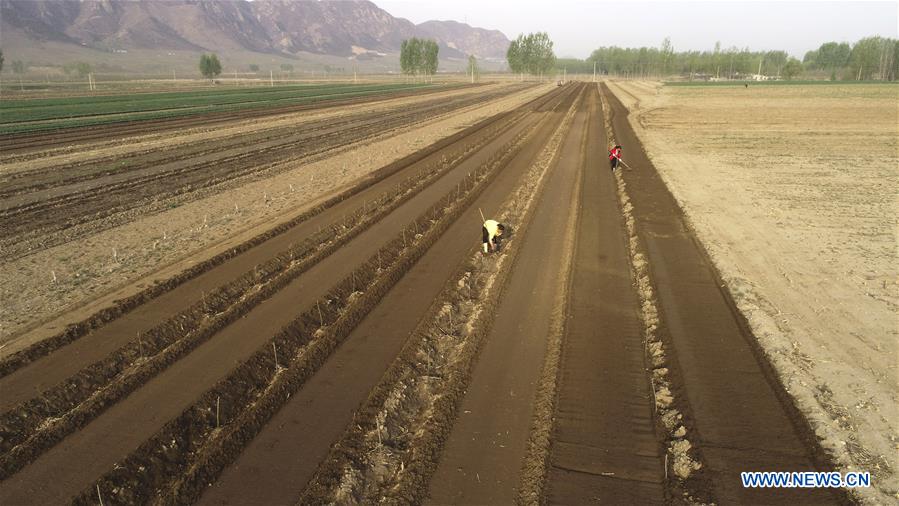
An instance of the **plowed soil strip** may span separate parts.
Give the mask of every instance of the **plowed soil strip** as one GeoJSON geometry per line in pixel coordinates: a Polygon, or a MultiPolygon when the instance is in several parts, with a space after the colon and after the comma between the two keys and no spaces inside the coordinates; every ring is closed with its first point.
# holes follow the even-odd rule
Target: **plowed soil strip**
{"type": "Polygon", "coordinates": [[[582,187],[567,320],[558,375],[554,423],[544,494],[546,502],[552,504],[583,504],[593,502],[616,504],[655,504],[664,502],[662,455],[655,434],[651,391],[645,366],[639,298],[632,279],[624,222],[618,207],[614,180],[603,156],[606,139],[596,89],[591,94],[591,114],[582,187]]]}
{"type": "Polygon", "coordinates": [[[410,334],[451,275],[476,246],[480,221],[478,208],[491,216],[515,186],[548,135],[558,123],[557,119],[543,124],[499,176],[402,279],[347,338],[338,350],[273,419],[200,500],[205,504],[245,504],[249,503],[286,504],[296,500],[331,446],[345,431],[356,410],[399,353],[410,334]],[[256,485],[251,489],[245,486],[249,481],[256,485]]]}
{"type": "Polygon", "coordinates": [[[697,443],[704,458],[714,498],[724,504],[826,504],[842,500],[842,491],[827,489],[742,488],[740,477],[742,471],[813,471],[830,470],[818,451],[812,434],[760,353],[756,341],[723,288],[719,277],[704,251],[685,222],[682,212],[644,152],[627,119],[627,109],[603,86],[611,106],[613,129],[618,140],[625,148],[625,160],[634,169],[624,173],[634,211],[638,234],[646,249],[660,304],[662,335],[670,344],[683,381],[683,386],[698,436],[697,443]]]}
{"type": "Polygon", "coordinates": [[[566,283],[562,270],[566,227],[574,208],[564,203],[573,203],[576,184],[584,165],[583,149],[586,142],[588,110],[583,101],[560,150],[560,156],[548,177],[547,185],[537,205],[536,213],[526,233],[503,296],[496,311],[493,324],[473,371],[456,419],[431,481],[429,501],[435,504],[509,504],[515,502],[520,472],[532,421],[534,395],[540,373],[554,309],[553,302],[558,285],[566,283]]]}
{"type": "MultiPolygon", "coordinates": [[[[256,307],[244,318],[225,328],[214,337],[100,416],[82,430],[72,435],[23,470],[6,481],[0,492],[4,501],[16,502],[27,497],[53,502],[63,500],[84,487],[188,406],[204,391],[227,375],[234,363],[249,356],[297,314],[317,301],[335,281],[347,277],[354,267],[367,259],[400,230],[405,228],[420,212],[441,195],[453,190],[465,177],[467,164],[461,167],[431,186],[362,234],[346,246],[315,266],[263,304],[256,307]],[[56,481],[52,487],[44,486],[48,476],[65,476],[65,480],[56,481]],[[80,459],[84,454],[92,457],[86,461],[80,459]],[[79,458],[77,466],[72,462],[72,458],[79,458]]],[[[481,161],[472,159],[470,165],[481,161]]]]}

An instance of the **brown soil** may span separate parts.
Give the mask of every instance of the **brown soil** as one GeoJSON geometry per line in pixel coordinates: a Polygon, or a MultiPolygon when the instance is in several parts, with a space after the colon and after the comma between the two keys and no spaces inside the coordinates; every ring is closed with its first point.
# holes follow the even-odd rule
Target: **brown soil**
{"type": "MultiPolygon", "coordinates": [[[[133,295],[61,332],[31,333],[0,361],[0,453],[0,503],[171,503],[246,504],[424,502],[507,503],[835,503],[846,499],[839,491],[742,489],[740,470],[830,470],[800,413],[793,407],[695,235],[628,124],[626,108],[603,87],[578,83],[560,87],[530,88],[430,123],[429,129],[360,146],[316,163],[331,179],[296,190],[316,204],[290,202],[290,190],[279,193],[277,212],[252,212],[257,219],[293,211],[246,238],[233,233],[229,247],[154,287],[130,287],[133,295]],[[476,255],[482,214],[509,220],[513,233],[501,255],[476,255]],[[604,146],[610,137],[627,146],[627,161],[636,168],[614,176],[608,170],[604,146]],[[369,162],[351,171],[338,169],[347,157],[374,153],[369,162]],[[680,415],[681,436],[667,432],[672,405],[680,415]],[[394,163],[372,167],[383,149],[394,163]],[[682,456],[698,464],[685,473],[682,456]]],[[[184,205],[196,215],[244,202],[235,190],[184,205]]],[[[288,169],[277,176],[241,186],[240,191],[268,191],[296,176],[288,169]]],[[[167,212],[132,225],[175,216],[167,212]]]]}
{"type": "Polygon", "coordinates": [[[392,135],[397,131],[478,103],[505,95],[507,90],[495,90],[456,98],[441,97],[415,107],[404,105],[391,110],[360,113],[343,118],[307,123],[301,130],[290,124],[282,128],[251,131],[213,143],[203,142],[108,159],[66,164],[65,171],[57,166],[20,173],[6,185],[0,205],[0,226],[9,234],[2,239],[4,261],[12,260],[36,247],[47,248],[133,220],[136,215],[143,217],[160,212],[174,205],[182,205],[210,193],[276,175],[299,161],[306,161],[379,136],[392,135]]]}

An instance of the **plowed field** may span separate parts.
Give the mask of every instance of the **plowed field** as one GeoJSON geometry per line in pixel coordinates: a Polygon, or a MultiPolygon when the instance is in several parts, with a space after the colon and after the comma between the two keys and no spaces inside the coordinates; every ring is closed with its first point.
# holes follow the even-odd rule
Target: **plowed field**
{"type": "MultiPolygon", "coordinates": [[[[743,489],[740,470],[831,470],[804,420],[792,406],[698,240],[628,124],[626,109],[604,84],[572,83],[544,89],[520,106],[490,116],[355,181],[313,207],[43,340],[17,346],[0,360],[0,504],[187,504],[457,503],[648,504],[711,502],[726,504],[830,504],[847,500],[840,490],[743,489]],[[483,216],[508,224],[500,251],[483,255],[479,239],[483,216]],[[615,140],[628,146],[628,161],[640,170],[611,173],[604,149],[615,140]]],[[[462,93],[385,113],[349,115],[346,128],[331,123],[296,131],[288,126],[238,137],[214,149],[186,145],[166,152],[134,153],[141,170],[117,174],[76,167],[68,174],[22,167],[21,191],[8,191],[9,245],[25,244],[45,229],[66,230],[138,209],[146,213],[178,188],[181,196],[230,184],[225,174],[253,179],[240,159],[252,147],[261,158],[310,157],[438,114],[491,98],[487,86],[475,95],[462,93]]]]}

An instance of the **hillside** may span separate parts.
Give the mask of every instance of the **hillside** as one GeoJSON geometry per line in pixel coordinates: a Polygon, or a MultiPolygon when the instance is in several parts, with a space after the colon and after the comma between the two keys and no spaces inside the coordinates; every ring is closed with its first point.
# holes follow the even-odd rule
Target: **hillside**
{"type": "Polygon", "coordinates": [[[441,45],[441,58],[464,58],[470,53],[482,58],[503,58],[510,41],[497,30],[487,30],[452,21],[428,21],[417,26],[406,19],[395,17],[367,0],[328,0],[315,2],[283,0],[230,1],[202,0],[0,0],[0,41],[6,54],[12,58],[18,53],[33,59],[70,54],[84,57],[91,51],[100,54],[142,54],[165,51],[158,56],[211,51],[226,55],[265,54],[276,58],[301,59],[309,55],[355,60],[370,60],[397,53],[402,40],[415,36],[435,39],[441,45]]]}

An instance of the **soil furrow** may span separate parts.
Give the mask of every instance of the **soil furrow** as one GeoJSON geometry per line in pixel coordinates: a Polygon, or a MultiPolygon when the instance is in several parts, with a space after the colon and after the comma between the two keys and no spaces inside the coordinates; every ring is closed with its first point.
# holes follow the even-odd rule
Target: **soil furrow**
{"type": "Polygon", "coordinates": [[[650,385],[644,363],[640,305],[631,274],[624,223],[618,208],[614,181],[602,155],[606,140],[596,87],[591,92],[591,118],[585,156],[577,233],[571,277],[571,289],[557,382],[551,447],[549,451],[543,497],[550,504],[579,504],[594,501],[617,503],[659,504],[664,501],[663,466],[659,444],[656,438],[650,385]]]}
{"type": "Polygon", "coordinates": [[[281,330],[249,359],[154,436],[76,499],[76,503],[91,502],[97,485],[102,490],[112,490],[118,500],[137,502],[157,501],[187,503],[205,487],[223,461],[240,450],[243,446],[317,369],[368,311],[432,243],[435,235],[439,235],[440,219],[456,199],[464,199],[477,190],[487,173],[473,175],[463,194],[451,193],[422,217],[422,233],[412,237],[412,227],[389,243],[310,309],[281,330]],[[213,424],[211,405],[219,410],[223,399],[227,408],[223,426],[217,413],[213,424]],[[153,465],[158,470],[151,480],[146,480],[139,468],[145,465],[153,465]],[[169,497],[160,496],[172,487],[176,488],[169,497]],[[319,314],[322,304],[327,309],[319,314]]]}
{"type": "MultiPolygon", "coordinates": [[[[397,189],[364,206],[343,222],[355,224],[348,229],[344,224],[336,225],[337,231],[327,229],[302,243],[293,245],[272,260],[257,266],[234,281],[204,294],[203,299],[145,332],[112,354],[29,401],[12,406],[23,395],[32,395],[35,383],[48,381],[47,373],[34,368],[30,372],[0,383],[8,395],[3,400],[7,411],[0,419],[0,432],[3,436],[1,447],[6,451],[18,444],[14,450],[0,459],[0,468],[5,476],[27,463],[38,449],[48,447],[65,434],[86,423],[105,408],[147,380],[180,356],[194,348],[221,328],[247,312],[252,306],[266,298],[321,259],[334,251],[360,232],[369,224],[390,212],[433,180],[463,161],[475,151],[501,134],[516,122],[517,113],[486,129],[484,135],[467,145],[461,142],[459,147],[440,153],[440,159],[414,177],[400,183],[397,189]],[[40,438],[32,434],[37,426],[41,426],[40,438]],[[28,387],[16,390],[17,383],[28,387]],[[27,438],[31,438],[28,444],[20,444],[27,438]]],[[[74,364],[68,359],[63,370],[70,370],[74,364]]],[[[63,377],[59,368],[54,368],[57,377],[63,377]]]]}
{"type": "MultiPolygon", "coordinates": [[[[259,398],[242,401],[234,398],[235,381],[245,383],[247,374],[257,378],[260,374],[258,361],[249,361],[222,383],[214,395],[227,400],[240,413],[219,435],[211,432],[202,417],[198,420],[196,410],[206,411],[211,393],[158,434],[119,466],[121,470],[110,473],[104,480],[103,488],[113,487],[129,494],[145,494],[144,499],[155,496],[165,502],[185,502],[199,494],[227,462],[232,459],[279,408],[318,368],[364,316],[403,275],[456,218],[466,204],[476,197],[505,163],[501,159],[488,162],[475,171],[472,182],[482,181],[461,193],[452,191],[409,227],[390,244],[374,255],[355,274],[355,283],[366,288],[353,296],[349,277],[343,282],[343,296],[350,304],[337,314],[337,320],[322,332],[309,336],[315,328],[307,322],[316,319],[316,307],[283,329],[276,338],[278,350],[286,347],[286,355],[295,359],[281,378],[274,372],[268,382],[257,383],[258,389],[263,392],[259,398]],[[156,476],[151,484],[138,473],[132,473],[138,463],[158,461],[161,457],[158,443],[171,440],[190,442],[177,453],[182,456],[164,476],[156,476]],[[398,258],[395,266],[384,269],[375,268],[382,260],[386,266],[394,258],[398,258]],[[198,423],[207,428],[205,437],[196,435],[198,423]],[[406,248],[406,240],[412,245],[414,229],[419,231],[415,235],[415,245],[406,248]],[[448,203],[456,201],[457,205],[448,208],[448,203]],[[160,493],[169,495],[159,498],[160,493]]],[[[256,355],[272,358],[267,346],[262,346],[256,355]]],[[[340,294],[334,291],[327,299],[333,299],[340,294]]],[[[91,492],[84,492],[83,498],[91,497],[91,492]]],[[[165,458],[170,460],[171,449],[165,458]]]]}
{"type": "MultiPolygon", "coordinates": [[[[627,186],[620,170],[614,174],[618,189],[618,199],[627,230],[630,259],[641,303],[644,343],[644,360],[652,368],[650,383],[653,394],[657,432],[667,448],[665,463],[668,492],[671,502],[684,502],[689,504],[714,502],[705,477],[706,472],[701,453],[692,442],[696,439],[695,427],[689,414],[691,410],[680,390],[673,385],[683,385],[678,367],[669,360],[670,351],[659,335],[659,306],[646,257],[638,236],[627,186]]],[[[618,145],[612,128],[610,107],[605,97],[601,95],[605,129],[609,145],[618,145]]]]}
{"type": "MultiPolygon", "coordinates": [[[[135,167],[150,166],[218,153],[219,148],[211,143],[176,142],[170,149],[161,150],[154,147],[142,148],[147,143],[154,145],[166,135],[150,130],[142,135],[130,137],[132,146],[124,153],[98,154],[111,151],[122,142],[96,143],[85,148],[94,154],[85,158],[74,156],[64,157],[65,149],[43,151],[44,157],[36,167],[19,167],[0,178],[4,185],[2,197],[23,192],[74,183],[112,174],[127,176],[135,167]],[[60,163],[53,160],[66,160],[60,163]]],[[[178,133],[201,134],[214,134],[217,140],[234,147],[244,147],[297,135],[307,136],[321,131],[396,112],[411,105],[394,98],[358,104],[346,110],[313,110],[302,116],[295,113],[280,114],[265,118],[228,124],[223,128],[196,126],[186,126],[178,133]],[[238,127],[251,124],[254,128],[249,131],[238,127]],[[286,121],[286,118],[296,118],[297,122],[286,121]]],[[[454,88],[435,98],[429,93],[413,96],[414,101],[421,105],[464,99],[468,95],[454,88]]],[[[508,86],[504,89],[485,89],[481,96],[495,97],[524,90],[526,86],[508,86]]],[[[1,162],[21,165],[21,160],[0,158],[1,162]]]]}

